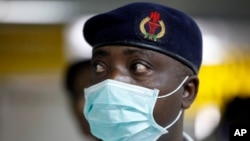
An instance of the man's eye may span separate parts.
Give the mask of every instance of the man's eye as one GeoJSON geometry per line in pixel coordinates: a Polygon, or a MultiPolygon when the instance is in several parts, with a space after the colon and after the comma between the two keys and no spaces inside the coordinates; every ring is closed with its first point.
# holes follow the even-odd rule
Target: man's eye
{"type": "Polygon", "coordinates": [[[133,70],[137,73],[144,73],[148,71],[148,69],[145,65],[138,63],[134,65],[133,70]]]}
{"type": "Polygon", "coordinates": [[[94,67],[94,71],[98,73],[104,72],[105,71],[105,67],[104,66],[100,64],[96,64],[94,67]]]}

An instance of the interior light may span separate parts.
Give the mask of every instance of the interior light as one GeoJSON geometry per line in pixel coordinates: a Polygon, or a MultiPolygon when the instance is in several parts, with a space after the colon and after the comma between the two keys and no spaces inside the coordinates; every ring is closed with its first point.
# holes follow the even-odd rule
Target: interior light
{"type": "Polygon", "coordinates": [[[91,58],[91,55],[92,49],[88,43],[85,40],[83,36],[83,26],[86,21],[91,15],[87,15],[73,21],[66,27],[65,32],[65,55],[66,55],[68,60],[71,61],[73,61],[81,59],[87,59],[91,58]]]}
{"type": "Polygon", "coordinates": [[[217,106],[213,104],[209,104],[200,109],[197,113],[197,115],[195,119],[195,123],[194,127],[196,139],[198,140],[202,140],[209,136],[214,130],[218,125],[220,120],[221,115],[220,114],[219,110],[217,106]]]}
{"type": "Polygon", "coordinates": [[[219,40],[219,38],[214,35],[210,35],[206,34],[207,35],[203,35],[203,65],[214,65],[222,63],[224,58],[225,52],[222,44],[219,40]]]}

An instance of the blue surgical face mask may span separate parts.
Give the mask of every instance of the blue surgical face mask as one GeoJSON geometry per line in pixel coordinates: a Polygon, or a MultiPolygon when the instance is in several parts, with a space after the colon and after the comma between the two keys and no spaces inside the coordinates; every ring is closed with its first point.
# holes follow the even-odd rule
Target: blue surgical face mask
{"type": "Polygon", "coordinates": [[[159,95],[159,89],[150,89],[117,81],[109,79],[94,85],[90,87],[85,89],[85,99],[84,114],[90,125],[91,131],[93,135],[100,139],[104,141],[154,141],[158,139],[161,135],[168,133],[167,129],[171,127],[180,117],[182,113],[182,109],[173,121],[167,126],[163,127],[156,123],[153,116],[153,111],[157,98],[164,98],[173,94],[178,91],[188,78],[188,75],[179,86],[175,90],[170,93],[160,96],[159,95]]]}

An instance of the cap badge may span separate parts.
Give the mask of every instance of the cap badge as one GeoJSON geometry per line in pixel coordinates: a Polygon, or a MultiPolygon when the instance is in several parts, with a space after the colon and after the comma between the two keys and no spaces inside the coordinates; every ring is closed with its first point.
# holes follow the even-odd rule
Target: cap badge
{"type": "Polygon", "coordinates": [[[163,21],[161,20],[160,19],[160,13],[153,11],[155,12],[151,12],[150,15],[143,19],[140,24],[140,29],[141,33],[145,36],[143,37],[146,38],[150,40],[157,41],[157,39],[162,38],[164,36],[166,28],[165,29],[165,25],[163,21]]]}

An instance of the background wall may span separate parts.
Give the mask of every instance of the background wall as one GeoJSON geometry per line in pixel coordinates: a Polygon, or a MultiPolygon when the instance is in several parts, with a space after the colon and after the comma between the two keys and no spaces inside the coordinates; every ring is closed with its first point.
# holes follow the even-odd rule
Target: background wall
{"type": "Polygon", "coordinates": [[[63,49],[63,25],[40,25],[6,24],[0,24],[0,105],[0,141],[22,141],[67,140],[80,140],[79,133],[76,127],[68,107],[67,99],[65,99],[65,91],[63,87],[63,76],[65,64],[63,49]]]}

